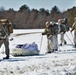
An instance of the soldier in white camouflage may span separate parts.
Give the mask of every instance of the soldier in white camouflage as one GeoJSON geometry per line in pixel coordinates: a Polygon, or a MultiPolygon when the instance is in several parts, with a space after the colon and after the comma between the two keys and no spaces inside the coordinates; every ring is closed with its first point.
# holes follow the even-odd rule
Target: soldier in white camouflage
{"type": "MultiPolygon", "coordinates": [[[[11,26],[10,21],[9,21],[6,19],[1,19],[0,22],[0,48],[1,46],[4,42],[5,47],[5,51],[6,57],[2,58],[5,59],[9,59],[9,52],[10,54],[9,49],[9,39],[8,38],[10,34],[10,31],[9,30],[11,26]]],[[[13,32],[11,29],[11,34],[13,32]]]]}
{"type": "Polygon", "coordinates": [[[76,16],[74,19],[74,22],[72,26],[71,33],[74,29],[74,44],[76,48],[76,16]]]}
{"type": "Polygon", "coordinates": [[[58,36],[57,38],[58,30],[58,25],[53,22],[46,22],[46,27],[43,33],[41,34],[43,35],[47,35],[47,45],[48,43],[47,48],[47,53],[51,53],[58,50],[58,36]]]}
{"type": "Polygon", "coordinates": [[[60,40],[60,46],[64,45],[62,44],[67,44],[66,40],[64,39],[64,35],[66,31],[66,26],[62,23],[62,19],[59,19],[58,22],[59,28],[60,40]]]}

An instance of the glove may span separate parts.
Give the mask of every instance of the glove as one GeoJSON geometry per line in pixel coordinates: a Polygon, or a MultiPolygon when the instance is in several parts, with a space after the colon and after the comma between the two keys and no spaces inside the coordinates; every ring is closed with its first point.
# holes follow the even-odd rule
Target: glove
{"type": "Polygon", "coordinates": [[[45,35],[45,33],[42,33],[42,35],[45,35]]]}
{"type": "Polygon", "coordinates": [[[11,38],[10,41],[14,40],[15,39],[11,38]]]}

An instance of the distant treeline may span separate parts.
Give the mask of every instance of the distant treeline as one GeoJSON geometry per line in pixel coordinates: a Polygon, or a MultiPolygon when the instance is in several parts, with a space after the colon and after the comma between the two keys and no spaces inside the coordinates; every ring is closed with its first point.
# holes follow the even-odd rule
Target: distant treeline
{"type": "Polygon", "coordinates": [[[26,5],[22,5],[19,9],[18,11],[13,10],[15,9],[9,8],[9,10],[5,10],[4,7],[0,7],[0,19],[5,18],[9,19],[13,24],[13,28],[16,29],[33,29],[44,28],[45,26],[45,22],[48,21],[58,21],[59,18],[67,18],[70,26],[72,25],[74,21],[74,17],[76,17],[76,7],[74,6],[73,8],[69,9],[68,9],[65,11],[61,12],[57,6],[51,7],[53,8],[49,11],[50,10],[46,10],[43,8],[38,9],[40,10],[35,9],[31,9],[26,5]]]}

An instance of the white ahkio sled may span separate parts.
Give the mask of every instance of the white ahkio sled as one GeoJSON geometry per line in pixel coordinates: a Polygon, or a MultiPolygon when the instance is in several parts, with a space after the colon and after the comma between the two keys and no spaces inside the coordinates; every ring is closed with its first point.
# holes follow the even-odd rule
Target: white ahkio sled
{"type": "Polygon", "coordinates": [[[28,43],[23,44],[19,45],[21,44],[16,45],[16,47],[11,50],[11,55],[16,56],[28,56],[39,55],[39,52],[37,44],[36,45],[34,41],[32,44],[26,44],[28,43]]]}
{"type": "MultiPolygon", "coordinates": [[[[31,44],[26,43],[24,44],[18,44],[13,48],[12,48],[10,52],[12,54],[10,55],[17,56],[28,56],[39,55],[40,51],[38,48],[38,45],[34,42],[31,44]]],[[[43,33],[41,32],[29,32],[27,33],[23,33],[11,34],[11,37],[21,36],[22,35],[32,34],[43,33]]],[[[11,41],[14,39],[10,40],[11,41]]]]}

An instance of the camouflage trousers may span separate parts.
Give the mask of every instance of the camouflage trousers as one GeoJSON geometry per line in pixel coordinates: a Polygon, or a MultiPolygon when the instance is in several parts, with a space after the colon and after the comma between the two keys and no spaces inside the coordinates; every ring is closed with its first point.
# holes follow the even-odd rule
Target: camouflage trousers
{"type": "Polygon", "coordinates": [[[65,43],[63,42],[66,42],[64,38],[64,34],[66,34],[62,32],[61,34],[60,32],[60,43],[63,44],[65,43]]]}
{"type": "Polygon", "coordinates": [[[52,53],[54,50],[58,50],[58,39],[57,35],[52,35],[51,37],[47,39],[47,52],[51,51],[52,53]]]}
{"type": "Polygon", "coordinates": [[[4,42],[5,49],[5,52],[6,56],[9,56],[9,40],[5,39],[6,40],[0,40],[0,48],[4,42]]]}

